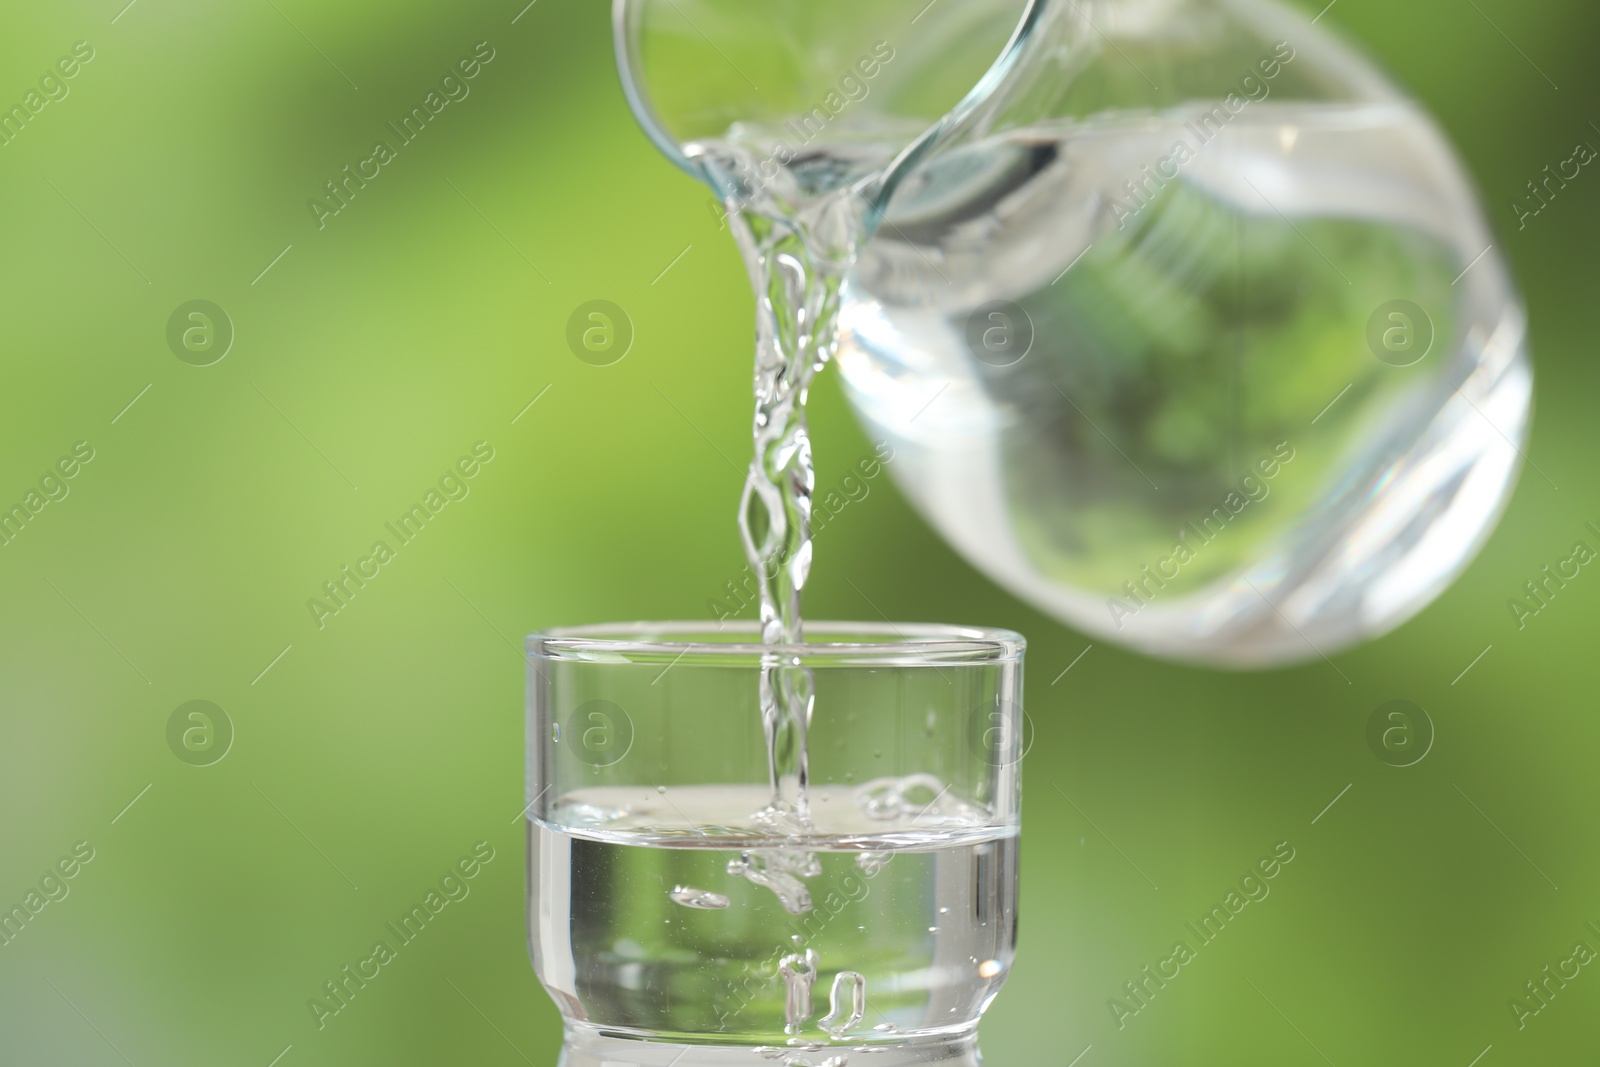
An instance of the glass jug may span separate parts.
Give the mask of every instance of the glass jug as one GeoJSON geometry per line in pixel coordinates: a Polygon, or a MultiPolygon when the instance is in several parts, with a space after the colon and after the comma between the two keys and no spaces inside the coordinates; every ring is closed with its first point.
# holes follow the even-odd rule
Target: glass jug
{"type": "Polygon", "coordinates": [[[1353,50],[1294,10],[1268,0],[972,0],[958,2],[619,0],[614,13],[625,89],[645,128],[668,155],[711,187],[757,238],[788,225],[807,239],[771,253],[801,263],[778,294],[771,274],[757,274],[759,341],[807,351],[812,367],[836,357],[849,400],[869,433],[895,445],[894,477],[918,509],[969,561],[1022,598],[1089,633],[1167,657],[1252,667],[1323,656],[1396,627],[1435,598],[1475,555],[1503,509],[1520,466],[1532,395],[1523,310],[1461,165],[1431,120],[1353,50]],[[784,335],[785,299],[812,333],[784,335]]]}

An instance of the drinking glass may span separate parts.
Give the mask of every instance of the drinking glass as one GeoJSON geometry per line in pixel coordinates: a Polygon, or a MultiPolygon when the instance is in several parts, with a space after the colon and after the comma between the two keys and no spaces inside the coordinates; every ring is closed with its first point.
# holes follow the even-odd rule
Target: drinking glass
{"type": "Polygon", "coordinates": [[[1022,685],[1023,638],[1009,631],[914,624],[808,623],[800,645],[761,644],[757,626],[640,622],[553,630],[528,638],[529,938],[534,969],[565,1019],[562,1067],[742,1065],[801,1067],[977,1065],[976,1025],[1011,969],[1015,946],[1020,764],[1025,748],[1022,685]],[[762,673],[774,665],[811,675],[815,697],[809,722],[809,778],[791,817],[777,824],[768,816],[775,791],[758,694],[762,673]]]}

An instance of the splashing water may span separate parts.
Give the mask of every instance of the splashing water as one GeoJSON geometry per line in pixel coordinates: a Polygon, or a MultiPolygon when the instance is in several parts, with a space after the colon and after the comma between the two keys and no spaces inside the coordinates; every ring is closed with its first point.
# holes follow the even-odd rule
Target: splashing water
{"type": "MultiPolygon", "coordinates": [[[[834,353],[843,281],[864,239],[870,202],[849,179],[869,175],[888,158],[886,147],[867,152],[852,169],[831,158],[801,178],[798,171],[785,171],[769,181],[755,176],[764,134],[735,126],[726,139],[685,145],[685,155],[701,162],[714,187],[723,191],[729,226],[746,265],[756,298],[756,346],[754,376],[753,453],[739,505],[738,523],[744,551],[759,588],[759,625],[764,646],[796,645],[803,642],[801,599],[812,565],[811,521],[815,474],[805,409],[812,380],[834,353]]],[[[801,835],[811,828],[807,734],[814,703],[814,677],[799,659],[775,650],[764,657],[757,694],[767,748],[771,800],[755,817],[758,824],[774,835],[801,835]]],[[[798,850],[774,853],[765,867],[741,860],[730,864],[730,871],[772,889],[792,914],[811,910],[811,898],[801,879],[812,876],[815,858],[798,850]]]]}

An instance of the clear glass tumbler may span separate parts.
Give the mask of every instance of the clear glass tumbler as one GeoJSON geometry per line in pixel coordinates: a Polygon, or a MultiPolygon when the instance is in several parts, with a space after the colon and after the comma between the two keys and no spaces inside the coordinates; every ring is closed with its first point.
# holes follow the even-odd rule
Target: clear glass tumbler
{"type": "Polygon", "coordinates": [[[741,1065],[803,1067],[977,1065],[976,1024],[1009,973],[1015,949],[1024,640],[1012,632],[929,625],[809,623],[804,645],[761,645],[755,624],[714,628],[702,623],[634,623],[549,631],[528,638],[529,936],[534,968],[566,1020],[561,1067],[741,1065]],[[775,787],[757,694],[762,672],[775,666],[810,673],[814,684],[804,805],[777,822],[770,817],[775,787]]]}

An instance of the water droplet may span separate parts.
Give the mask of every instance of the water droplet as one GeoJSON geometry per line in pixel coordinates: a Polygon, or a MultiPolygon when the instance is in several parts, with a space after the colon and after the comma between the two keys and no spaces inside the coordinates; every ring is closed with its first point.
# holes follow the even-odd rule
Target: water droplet
{"type": "Polygon", "coordinates": [[[716,910],[728,908],[731,902],[727,896],[714,892],[687,886],[677,885],[669,894],[670,899],[679,904],[690,908],[704,910],[716,910]]]}
{"type": "Polygon", "coordinates": [[[551,730],[552,742],[559,743],[561,739],[561,726],[559,722],[551,723],[551,730]]]}

